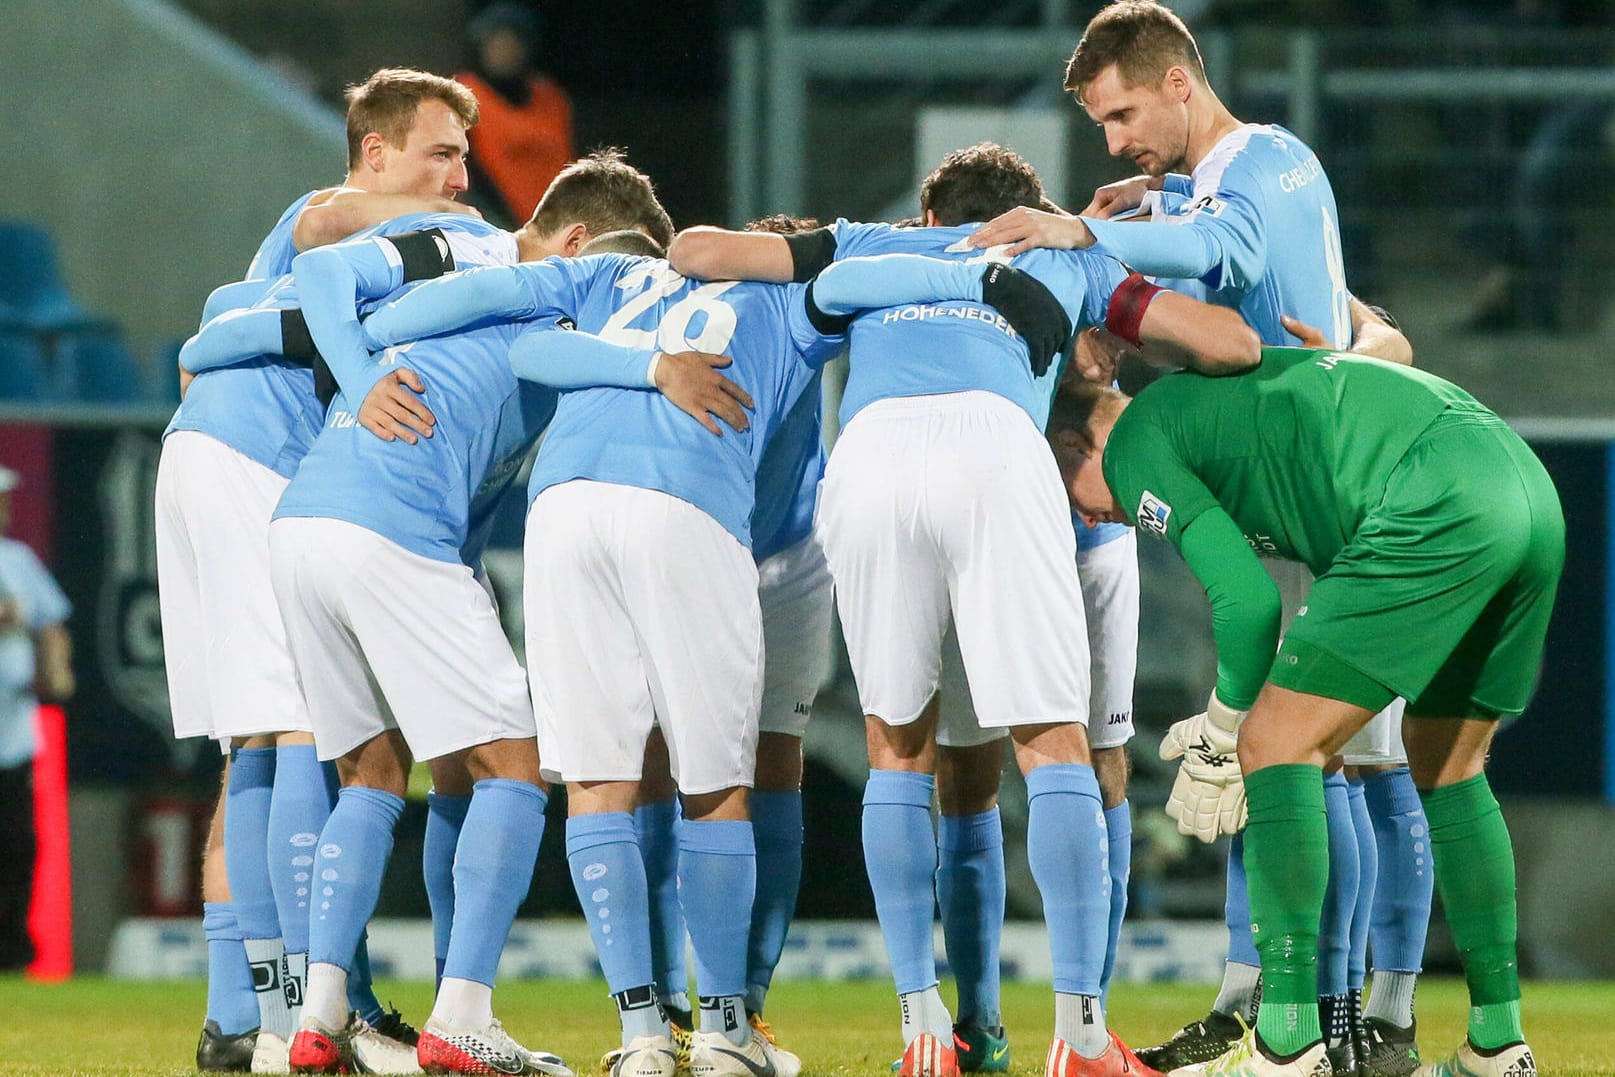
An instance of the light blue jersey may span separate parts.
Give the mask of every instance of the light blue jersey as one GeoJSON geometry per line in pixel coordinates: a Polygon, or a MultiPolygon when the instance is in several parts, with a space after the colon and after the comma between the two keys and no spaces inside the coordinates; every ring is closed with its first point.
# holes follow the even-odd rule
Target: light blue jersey
{"type": "Polygon", "coordinates": [[[1283,127],[1246,124],[1222,138],[1188,177],[1169,176],[1164,190],[1150,202],[1153,212],[1147,222],[1084,220],[1098,241],[1093,249],[1106,252],[1162,284],[1208,302],[1237,309],[1268,346],[1295,343],[1279,320],[1286,313],[1321,329],[1334,348],[1346,348],[1352,343],[1349,299],[1338,228],[1338,212],[1330,183],[1313,151],[1283,127]]]}
{"type": "Polygon", "coordinates": [[[822,377],[817,373],[767,443],[756,477],[756,500],[751,523],[754,557],[758,563],[804,540],[812,531],[819,482],[823,478],[826,459],[822,438],[822,377]]]}
{"type": "Polygon", "coordinates": [[[319,191],[310,191],[289,206],[263,240],[250,263],[244,280],[268,280],[277,278],[290,271],[291,263],[298,253],[294,243],[293,234],[296,220],[307,203],[319,191]]]}
{"type": "MultiPolygon", "coordinates": [[[[852,364],[841,407],[843,426],[863,407],[879,399],[984,390],[1004,397],[1021,407],[1043,430],[1064,362],[1054,365],[1040,378],[1033,378],[1026,344],[994,309],[979,302],[946,302],[908,305],[866,312],[855,320],[850,335],[852,364]]],[[[1007,263],[1035,277],[1056,295],[1076,329],[1104,324],[1108,301],[1128,271],[1113,258],[1096,252],[1030,250],[1007,263]]],[[[859,224],[840,220],[832,227],[836,237],[836,259],[895,253],[918,254],[972,265],[1003,260],[997,251],[970,248],[967,241],[980,224],[941,228],[898,229],[886,224],[859,224]]]]}

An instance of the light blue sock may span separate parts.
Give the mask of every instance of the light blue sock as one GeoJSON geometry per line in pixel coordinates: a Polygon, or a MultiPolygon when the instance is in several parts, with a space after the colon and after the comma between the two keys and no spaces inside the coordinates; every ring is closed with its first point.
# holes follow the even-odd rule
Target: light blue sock
{"type": "Polygon", "coordinates": [[[520,780],[489,778],[475,783],[453,863],[455,899],[454,925],[444,967],[444,976],[493,986],[498,963],[517,911],[529,890],[544,829],[547,794],[537,786],[520,780]]]}
{"type": "Polygon", "coordinates": [[[446,795],[435,792],[428,793],[428,814],[422,854],[422,870],[432,920],[436,983],[440,986],[447,954],[454,912],[454,857],[471,799],[468,795],[446,795]]]}
{"type": "Polygon", "coordinates": [[[1360,995],[1366,983],[1369,936],[1378,872],[1378,854],[1372,822],[1367,809],[1362,781],[1348,779],[1348,795],[1359,858],[1359,882],[1357,898],[1352,915],[1348,964],[1348,990],[1360,995]]]}
{"type": "Polygon", "coordinates": [[[403,799],[391,793],[359,786],[343,788],[317,844],[308,963],[324,963],[351,970],[359,941],[376,906],[383,877],[392,848],[394,827],[403,810],[403,799]]]}
{"type": "Polygon", "coordinates": [[[634,811],[634,823],[645,868],[650,915],[652,966],[657,995],[663,1005],[682,1010],[687,1021],[691,1006],[686,960],[687,942],[685,919],[678,888],[679,851],[677,830],[678,802],[676,798],[641,804],[634,811]]]}
{"type": "Polygon", "coordinates": [[[276,748],[273,794],[268,816],[269,869],[285,950],[290,954],[306,954],[309,943],[310,903],[315,846],[331,811],[322,769],[313,745],[284,745],[276,748]]]}
{"type": "Polygon", "coordinates": [[[1104,814],[1108,841],[1108,866],[1111,885],[1106,955],[1101,979],[1101,991],[1108,1006],[1108,988],[1114,971],[1122,926],[1127,908],[1132,846],[1132,826],[1129,802],[1125,800],[1115,807],[1105,810],[1104,814]]]}
{"type": "Polygon", "coordinates": [[[1318,991],[1320,997],[1343,995],[1347,992],[1351,926],[1360,877],[1360,865],[1346,779],[1343,773],[1324,776],[1323,780],[1329,849],[1329,875],[1319,936],[1318,991]]]}
{"type": "Polygon", "coordinates": [[[753,1013],[762,1014],[768,988],[782,953],[796,906],[802,872],[803,838],[803,800],[800,791],[752,792],[750,806],[756,851],[756,889],[749,935],[746,980],[746,1007],[753,1013]]]}
{"type": "Polygon", "coordinates": [[[1250,920],[1247,879],[1243,859],[1243,832],[1232,836],[1229,847],[1225,899],[1225,922],[1228,933],[1228,962],[1259,968],[1260,958],[1256,950],[1250,920]]]}
{"type": "Polygon", "coordinates": [[[589,927],[602,971],[614,996],[642,989],[651,990],[653,979],[646,876],[632,816],[625,811],[572,816],[566,823],[566,848],[573,883],[589,927]]]}
{"type": "Polygon", "coordinates": [[[269,865],[267,844],[276,758],[275,748],[237,750],[233,754],[226,792],[224,835],[226,867],[236,919],[244,940],[280,939],[281,929],[269,865]]]}
{"type": "Polygon", "coordinates": [[[956,979],[958,995],[957,1020],[992,1027],[1001,1025],[1000,968],[1000,942],[1005,911],[1006,887],[1001,816],[997,806],[986,812],[963,817],[940,816],[938,836],[939,862],[936,884],[948,960],[956,979]]]}
{"type": "Polygon", "coordinates": [[[903,771],[871,770],[863,797],[862,840],[865,864],[898,994],[903,995],[938,985],[933,939],[937,845],[930,812],[935,783],[933,775],[903,771]]]}
{"type": "Polygon", "coordinates": [[[1432,904],[1434,874],[1426,815],[1408,768],[1402,767],[1364,778],[1364,796],[1374,828],[1379,860],[1379,877],[1375,892],[1370,937],[1376,971],[1420,972],[1432,904]]]}
{"type": "Polygon", "coordinates": [[[237,1036],[259,1027],[259,1011],[250,968],[242,942],[242,935],[230,904],[223,902],[204,903],[203,926],[208,948],[207,1002],[206,1019],[214,1022],[224,1036],[237,1036]]]}
{"type": "Polygon", "coordinates": [[[746,982],[746,955],[756,883],[757,866],[753,832],[749,820],[703,821],[684,819],[679,822],[679,892],[695,957],[696,981],[701,997],[744,996],[746,982]]]}
{"type": "Polygon", "coordinates": [[[1030,867],[1042,897],[1053,962],[1053,985],[1056,993],[1098,997],[1104,963],[1109,914],[1108,842],[1099,786],[1092,767],[1078,764],[1049,764],[1034,768],[1026,777],[1028,797],[1027,849],[1030,867]]]}

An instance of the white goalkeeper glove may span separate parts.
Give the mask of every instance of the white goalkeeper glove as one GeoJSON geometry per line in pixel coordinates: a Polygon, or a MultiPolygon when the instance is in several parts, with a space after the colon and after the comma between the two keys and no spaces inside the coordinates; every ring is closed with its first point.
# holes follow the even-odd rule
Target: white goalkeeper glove
{"type": "Polygon", "coordinates": [[[1212,694],[1206,712],[1174,723],[1161,743],[1158,753],[1163,760],[1182,759],[1166,808],[1167,815],[1176,821],[1179,832],[1209,843],[1222,834],[1238,833],[1247,820],[1245,789],[1237,753],[1237,728],[1247,712],[1232,710],[1212,694]]]}

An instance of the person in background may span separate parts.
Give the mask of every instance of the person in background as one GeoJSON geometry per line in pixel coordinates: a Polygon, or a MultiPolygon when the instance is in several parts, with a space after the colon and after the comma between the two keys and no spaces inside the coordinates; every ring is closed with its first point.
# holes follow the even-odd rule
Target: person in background
{"type": "Polygon", "coordinates": [[[574,156],[571,102],[561,85],[535,68],[541,25],[536,14],[522,4],[502,0],[487,7],[469,23],[470,67],[454,77],[474,92],[482,115],[479,125],[470,132],[472,167],[487,179],[474,185],[484,195],[484,208],[513,222],[526,221],[551,181],[574,156]]]}
{"type": "Polygon", "coordinates": [[[71,641],[63,624],[72,611],[68,600],[34,552],[22,542],[3,537],[11,521],[11,494],[19,482],[18,473],[0,466],[0,862],[8,867],[0,876],[0,973],[20,971],[34,959],[28,927],[35,857],[32,764],[38,749],[34,714],[40,703],[62,703],[73,695],[76,686],[71,666],[71,641]]]}

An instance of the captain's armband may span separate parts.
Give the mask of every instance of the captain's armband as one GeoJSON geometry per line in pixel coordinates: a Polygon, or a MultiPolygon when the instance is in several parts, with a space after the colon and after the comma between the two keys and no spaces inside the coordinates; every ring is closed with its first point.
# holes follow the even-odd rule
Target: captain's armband
{"type": "Polygon", "coordinates": [[[282,343],[281,355],[293,365],[311,367],[320,356],[310,332],[301,308],[292,307],[280,311],[280,323],[282,343]]]}
{"type": "Polygon", "coordinates": [[[806,283],[834,261],[837,245],[836,236],[828,226],[788,235],[783,237],[791,253],[793,269],[792,282],[797,283],[806,283]]]}
{"type": "Polygon", "coordinates": [[[455,270],[456,266],[450,246],[441,228],[433,228],[415,232],[378,237],[382,242],[392,245],[401,261],[405,283],[433,279],[455,270]]]}

